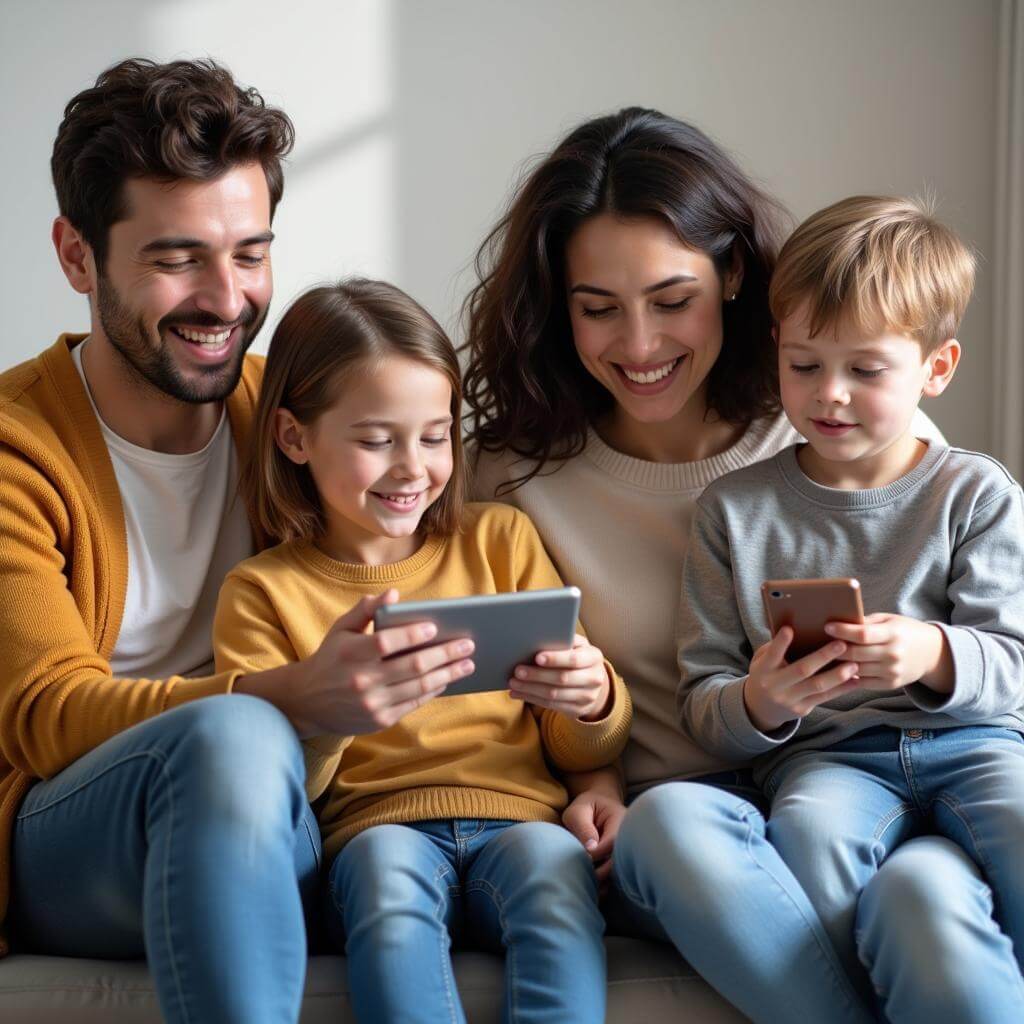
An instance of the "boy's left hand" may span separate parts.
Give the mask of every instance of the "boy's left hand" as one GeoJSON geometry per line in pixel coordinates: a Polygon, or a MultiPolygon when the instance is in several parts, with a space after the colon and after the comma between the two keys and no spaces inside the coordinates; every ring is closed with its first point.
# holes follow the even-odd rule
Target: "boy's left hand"
{"type": "MultiPolygon", "coordinates": [[[[850,644],[843,660],[858,664],[857,678],[864,688],[883,691],[894,690],[919,682],[941,692],[948,692],[945,662],[949,657],[944,635],[938,627],[909,617],[885,613],[866,615],[863,624],[832,622],[825,627],[827,634],[850,644]]],[[[950,678],[948,684],[950,690],[953,683],[950,678]]]]}
{"type": "Polygon", "coordinates": [[[602,652],[587,641],[585,637],[576,634],[572,649],[540,652],[535,659],[535,665],[518,665],[509,684],[512,697],[555,710],[576,718],[596,720],[605,714],[611,691],[611,683],[602,652]]]}

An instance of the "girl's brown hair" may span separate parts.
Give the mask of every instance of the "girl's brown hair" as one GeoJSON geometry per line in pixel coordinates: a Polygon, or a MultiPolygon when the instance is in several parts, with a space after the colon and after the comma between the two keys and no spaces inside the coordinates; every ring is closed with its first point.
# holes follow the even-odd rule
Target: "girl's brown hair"
{"type": "Polygon", "coordinates": [[[241,471],[240,488],[252,517],[264,533],[277,542],[317,537],[325,527],[322,505],[309,468],[292,462],[277,446],[273,419],[278,408],[285,407],[302,425],[310,425],[335,404],[346,381],[368,360],[382,360],[390,354],[424,364],[443,374],[451,387],[453,473],[440,497],[424,513],[420,527],[430,534],[449,535],[459,530],[465,497],[466,477],[460,423],[462,391],[459,362],[453,344],[432,316],[408,295],[386,282],[363,279],[351,279],[313,288],[300,296],[282,316],[271,341],[255,417],[253,439],[241,471]]]}
{"type": "Polygon", "coordinates": [[[625,218],[656,217],[669,225],[684,245],[709,255],[721,275],[740,261],[744,278],[737,299],[723,306],[723,349],[708,378],[708,407],[722,419],[740,424],[777,410],[777,372],[767,294],[778,245],[781,208],[750,181],[725,152],[697,128],[653,110],[630,108],[582,124],[533,170],[515,194],[507,212],[480,247],[476,261],[479,282],[466,300],[468,367],[464,386],[470,413],[470,439],[485,451],[509,450],[536,461],[534,467],[514,484],[526,483],[550,458],[567,459],[583,451],[589,424],[613,406],[614,397],[585,370],[573,346],[564,279],[564,255],[567,240],[586,218],[606,211],[625,218]]]}

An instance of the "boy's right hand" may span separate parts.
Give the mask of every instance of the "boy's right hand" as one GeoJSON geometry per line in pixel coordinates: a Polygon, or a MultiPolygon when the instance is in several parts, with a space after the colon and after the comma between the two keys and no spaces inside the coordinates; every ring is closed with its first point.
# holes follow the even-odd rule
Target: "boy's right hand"
{"type": "Polygon", "coordinates": [[[475,667],[468,657],[473,651],[472,641],[465,639],[435,644],[402,656],[401,652],[428,642],[436,633],[435,625],[427,623],[399,626],[373,633],[365,632],[378,606],[398,601],[398,591],[390,590],[380,595],[366,597],[333,624],[316,652],[298,664],[304,671],[297,675],[299,693],[295,693],[294,711],[289,716],[303,735],[329,734],[350,735],[376,732],[391,725],[444,691],[448,684],[471,673],[475,667]]]}
{"type": "Polygon", "coordinates": [[[848,644],[840,641],[832,642],[792,663],[785,662],[785,654],[793,637],[792,629],[785,625],[772,639],[757,650],[752,658],[749,673],[743,685],[744,704],[751,721],[761,732],[770,733],[787,723],[805,716],[814,708],[859,685],[856,663],[844,662],[822,671],[826,666],[846,653],[848,644]]]}

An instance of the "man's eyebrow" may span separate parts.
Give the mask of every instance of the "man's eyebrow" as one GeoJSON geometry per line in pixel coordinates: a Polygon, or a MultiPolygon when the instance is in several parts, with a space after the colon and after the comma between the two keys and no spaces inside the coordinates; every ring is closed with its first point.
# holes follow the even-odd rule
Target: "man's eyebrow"
{"type": "MultiPolygon", "coordinates": [[[[677,284],[691,282],[698,280],[696,276],[685,274],[679,274],[658,282],[643,289],[643,294],[650,294],[677,284]]],[[[602,296],[613,297],[615,293],[589,284],[581,283],[572,287],[570,294],[584,293],[602,296]]]]}
{"type": "MultiPolygon", "coordinates": [[[[155,239],[145,244],[139,251],[143,254],[176,250],[191,249],[206,250],[210,248],[209,244],[197,238],[186,236],[168,236],[155,239]]],[[[268,231],[243,239],[235,244],[234,248],[242,248],[271,242],[275,237],[273,231],[268,231]]]]}

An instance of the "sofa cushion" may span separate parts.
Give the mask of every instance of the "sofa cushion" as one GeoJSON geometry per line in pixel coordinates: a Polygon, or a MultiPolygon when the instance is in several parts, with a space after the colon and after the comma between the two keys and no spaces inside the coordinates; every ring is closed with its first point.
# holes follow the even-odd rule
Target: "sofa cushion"
{"type": "MultiPolygon", "coordinates": [[[[159,1024],[160,1018],[154,991],[144,963],[16,955],[0,960],[0,1021],[20,1024],[159,1024]]],[[[613,937],[606,940],[609,953],[608,1024],[636,1024],[671,1021],[680,1024],[740,1024],[746,1019],[726,1003],[682,961],[670,947],[634,939],[613,937]]],[[[501,1017],[504,966],[500,957],[478,952],[457,952],[454,957],[456,979],[469,1024],[497,1024],[501,1017]]],[[[356,1024],[349,1001],[344,959],[338,956],[314,956],[309,963],[301,1020],[302,1024],[356,1024]]]]}

